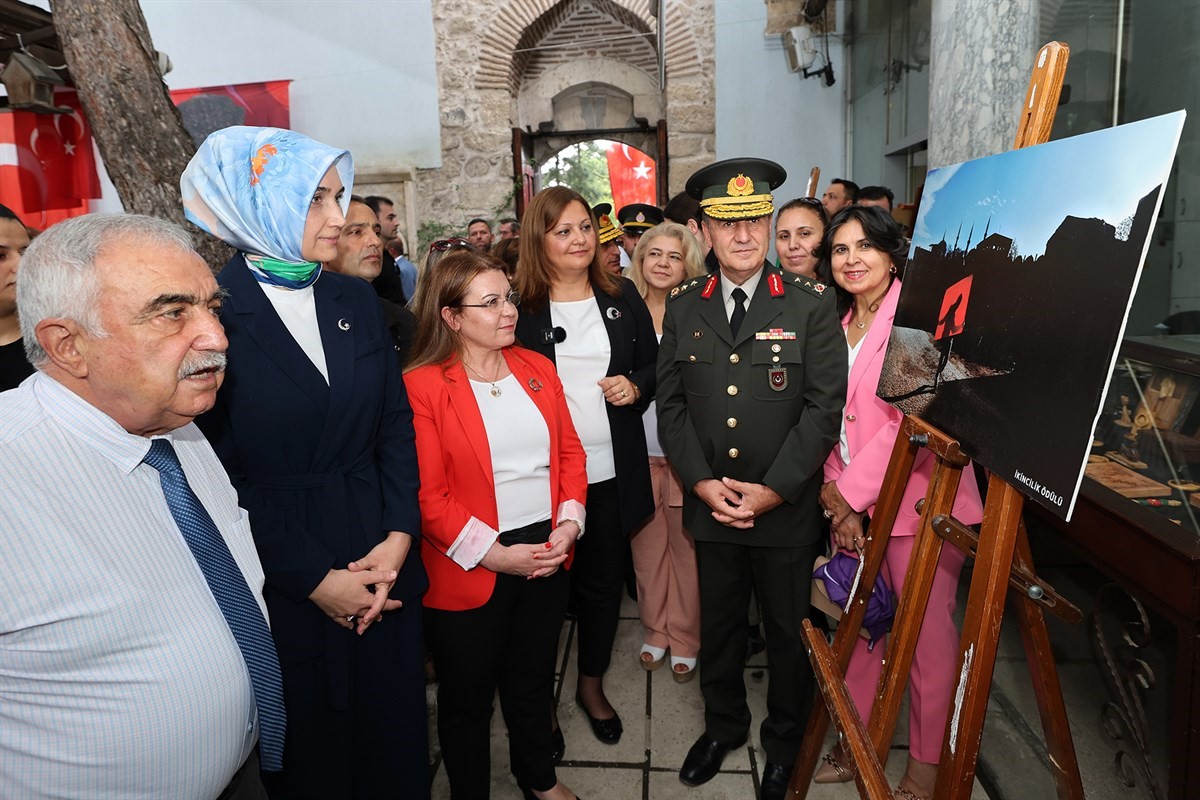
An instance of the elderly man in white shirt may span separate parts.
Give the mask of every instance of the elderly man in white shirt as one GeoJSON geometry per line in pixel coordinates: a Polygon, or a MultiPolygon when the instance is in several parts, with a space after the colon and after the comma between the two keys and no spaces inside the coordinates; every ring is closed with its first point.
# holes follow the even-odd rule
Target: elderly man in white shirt
{"type": "Polygon", "coordinates": [[[18,293],[24,347],[39,372],[0,397],[0,774],[1,797],[164,798],[208,800],[229,795],[257,741],[263,770],[279,769],[285,721],[278,664],[261,595],[263,575],[246,519],[226,474],[192,419],[212,407],[224,373],[226,340],[218,316],[222,293],[184,231],[166,222],[133,215],[93,215],[62,222],[42,234],[26,252],[18,293]]]}

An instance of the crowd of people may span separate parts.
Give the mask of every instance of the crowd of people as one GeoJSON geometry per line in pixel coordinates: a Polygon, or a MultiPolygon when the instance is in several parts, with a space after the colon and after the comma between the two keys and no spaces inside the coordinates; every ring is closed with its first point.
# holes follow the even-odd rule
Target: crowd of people
{"type": "MultiPolygon", "coordinates": [[[[577,619],[575,698],[600,743],[616,744],[625,728],[605,689],[623,592],[633,582],[644,634],[638,664],[684,683],[699,677],[705,724],[678,773],[689,787],[709,782],[751,732],[743,665],[761,620],[769,664],[762,798],[783,798],[814,699],[813,675],[799,635],[818,557],[859,555],[902,414],[875,395],[903,275],[906,241],[890,212],[892,192],[836,179],[822,197],[774,202],[785,171],[772,161],[733,158],[699,170],[668,206],[595,204],[564,185],[538,191],[520,219],[471,219],[464,236],[435,240],[415,265],[388,197],[354,195],[353,155],[286,129],[233,127],[209,135],[180,178],[185,217],[236,252],[215,278],[180,227],[147,216],[95,214],[64,221],[35,236],[0,205],[0,390],[0,558],[0,795],[232,798],[254,764],[270,798],[429,797],[425,652],[437,674],[437,732],[453,798],[489,796],[492,701],[499,695],[514,778],[526,798],[573,799],[555,771],[567,748],[554,705],[554,662],[565,617],[577,619]]],[[[897,796],[930,797],[952,688],[955,590],[964,557],[945,547],[913,665],[909,763],[897,796]]],[[[900,594],[932,462],[923,455],[888,546],[883,581],[900,594]]],[[[860,641],[845,679],[862,718],[867,718],[887,643],[860,641]]],[[[835,747],[816,776],[817,782],[852,781],[853,763],[835,747]]],[[[975,486],[963,484],[955,516],[969,525],[982,516],[975,486]]]]}

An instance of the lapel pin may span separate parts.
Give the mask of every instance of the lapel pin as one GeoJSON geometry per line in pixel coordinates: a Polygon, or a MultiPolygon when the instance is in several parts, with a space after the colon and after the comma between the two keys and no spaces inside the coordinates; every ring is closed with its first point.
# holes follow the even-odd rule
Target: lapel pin
{"type": "Polygon", "coordinates": [[[608,319],[612,320],[616,320],[621,318],[622,314],[620,310],[615,307],[609,307],[606,311],[606,315],[608,319]]]}
{"type": "Polygon", "coordinates": [[[692,333],[692,337],[695,339],[701,339],[703,336],[703,330],[694,330],[692,333]]]}
{"type": "Polygon", "coordinates": [[[528,385],[532,391],[537,392],[541,391],[543,387],[543,383],[535,378],[529,378],[528,385]]]}
{"type": "Polygon", "coordinates": [[[343,331],[347,331],[351,329],[351,325],[345,318],[341,318],[337,324],[339,329],[343,331]]]}

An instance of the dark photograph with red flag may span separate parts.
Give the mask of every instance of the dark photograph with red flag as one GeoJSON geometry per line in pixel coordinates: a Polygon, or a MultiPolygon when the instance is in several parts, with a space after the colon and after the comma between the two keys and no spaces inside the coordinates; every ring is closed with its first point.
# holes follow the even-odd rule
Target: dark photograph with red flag
{"type": "Polygon", "coordinates": [[[1070,518],[1092,444],[1095,428],[1181,131],[1185,113],[1177,113],[930,171],[925,187],[878,391],[880,397],[908,414],[917,415],[959,441],[966,454],[1063,519],[1070,518]]]}

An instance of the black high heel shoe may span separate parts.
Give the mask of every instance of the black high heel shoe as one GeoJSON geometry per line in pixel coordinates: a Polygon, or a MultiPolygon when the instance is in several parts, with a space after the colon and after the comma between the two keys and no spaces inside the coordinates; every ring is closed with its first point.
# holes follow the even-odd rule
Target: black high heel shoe
{"type": "Polygon", "coordinates": [[[552,732],[552,740],[553,748],[551,752],[552,761],[556,766],[560,764],[565,754],[565,739],[561,727],[552,732]]]}
{"type": "Polygon", "coordinates": [[[611,719],[599,719],[592,716],[583,702],[581,696],[577,693],[574,700],[588,719],[595,737],[604,744],[614,745],[619,742],[623,732],[623,726],[619,716],[615,714],[611,719]]]}

